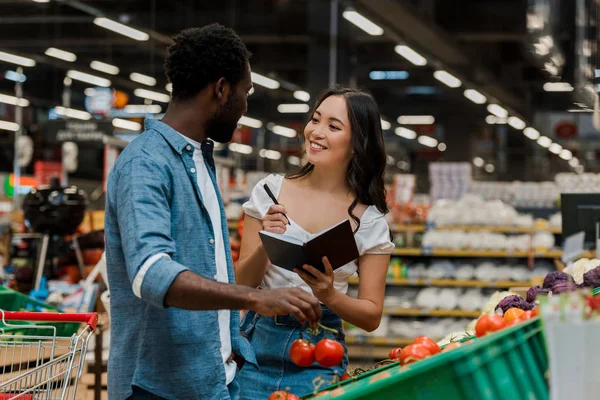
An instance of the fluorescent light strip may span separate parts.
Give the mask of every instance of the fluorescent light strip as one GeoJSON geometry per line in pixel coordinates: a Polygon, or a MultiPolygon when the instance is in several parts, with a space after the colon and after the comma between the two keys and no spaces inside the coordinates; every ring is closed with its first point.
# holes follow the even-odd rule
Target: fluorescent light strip
{"type": "Polygon", "coordinates": [[[165,87],[165,90],[170,93],[172,93],[173,87],[172,83],[167,83],[165,87]]]}
{"type": "Polygon", "coordinates": [[[289,138],[294,138],[297,136],[297,132],[294,130],[290,128],[278,125],[276,125],[272,127],[272,129],[273,133],[289,138]]]}
{"type": "Polygon", "coordinates": [[[473,160],[473,164],[477,167],[483,167],[485,163],[485,161],[481,158],[479,157],[475,157],[473,160]]]}
{"type": "Polygon", "coordinates": [[[552,143],[549,148],[549,151],[554,154],[559,154],[562,150],[562,146],[556,143],[552,143]]]}
{"type": "Polygon", "coordinates": [[[138,41],[148,41],[150,36],[146,33],[141,31],[104,17],[94,18],[94,24],[138,41]]]}
{"type": "Polygon", "coordinates": [[[444,143],[439,143],[438,146],[438,150],[444,152],[447,148],[446,144],[444,143]]]}
{"type": "Polygon", "coordinates": [[[280,83],[277,81],[254,72],[252,72],[251,75],[252,82],[270,89],[277,89],[280,87],[280,83]]]}
{"type": "Polygon", "coordinates": [[[570,92],[574,90],[574,89],[570,83],[566,82],[548,82],[543,85],[543,87],[544,91],[551,92],[570,92]]]}
{"type": "Polygon", "coordinates": [[[522,120],[517,117],[513,116],[512,116],[508,118],[508,124],[512,127],[518,130],[522,130],[526,127],[526,123],[522,120]]]}
{"type": "Polygon", "coordinates": [[[418,142],[423,145],[429,147],[435,147],[438,145],[438,141],[436,139],[429,136],[419,136],[417,139],[418,142]]]}
{"type": "Polygon", "coordinates": [[[310,108],[308,104],[280,104],[277,108],[278,112],[281,113],[304,113],[309,112],[310,108]]]}
{"type": "Polygon", "coordinates": [[[141,113],[150,114],[157,114],[161,112],[162,110],[161,106],[156,104],[153,104],[149,105],[129,105],[125,106],[124,110],[126,113],[137,114],[143,114],[141,113]]]}
{"type": "Polygon", "coordinates": [[[594,111],[590,109],[589,109],[568,109],[567,112],[572,113],[590,113],[594,111]]]}
{"type": "Polygon", "coordinates": [[[439,70],[434,72],[434,78],[435,78],[446,85],[452,88],[457,88],[461,86],[462,84],[461,80],[452,75],[446,71],[442,70],[439,70]]]}
{"type": "Polygon", "coordinates": [[[113,65],[98,61],[93,61],[90,63],[90,67],[95,70],[106,73],[111,75],[115,75],[119,74],[120,70],[119,68],[113,65]]]}
{"type": "Polygon", "coordinates": [[[537,143],[541,146],[545,148],[547,148],[551,146],[552,142],[553,141],[549,138],[545,136],[542,136],[537,139],[537,143]]]}
{"type": "Polygon", "coordinates": [[[531,127],[528,127],[524,129],[523,134],[527,137],[532,140],[537,140],[540,136],[540,132],[535,129],[531,127]]]}
{"type": "Polygon", "coordinates": [[[6,121],[4,121],[0,120],[0,130],[4,130],[16,132],[17,131],[21,128],[20,127],[17,123],[6,121]]]}
{"type": "Polygon", "coordinates": [[[384,33],[383,29],[359,13],[355,11],[351,10],[343,11],[343,17],[350,22],[367,33],[372,36],[380,36],[384,33]]]}
{"type": "Polygon", "coordinates": [[[385,120],[381,119],[382,130],[387,130],[391,129],[391,123],[385,120]]]}
{"type": "Polygon", "coordinates": [[[45,52],[46,55],[69,62],[74,62],[77,60],[77,56],[73,53],[63,50],[52,47],[49,47],[45,52]]]}
{"type": "Polygon", "coordinates": [[[166,94],[161,93],[152,91],[145,89],[136,89],[135,88],[134,93],[135,96],[148,99],[164,103],[168,103],[170,100],[170,96],[166,94]]]}
{"type": "Polygon", "coordinates": [[[72,79],[102,87],[111,87],[111,81],[107,79],[99,77],[89,74],[74,70],[69,70],[66,76],[72,79]]]}
{"type": "Polygon", "coordinates": [[[497,104],[492,104],[488,105],[487,109],[490,113],[495,115],[495,116],[503,118],[507,118],[508,116],[508,111],[504,108],[497,104]]]}
{"type": "Polygon", "coordinates": [[[279,160],[281,157],[281,153],[275,150],[261,149],[259,152],[259,156],[269,159],[274,160],[279,160]]]}
{"type": "Polygon", "coordinates": [[[132,81],[150,86],[155,86],[157,82],[155,78],[142,74],[134,72],[135,73],[131,73],[129,77],[132,81]]]}
{"type": "Polygon", "coordinates": [[[495,166],[492,164],[486,164],[484,168],[485,171],[489,173],[493,173],[495,170],[495,166]]]}
{"type": "Polygon", "coordinates": [[[566,149],[563,149],[558,156],[564,160],[568,161],[572,159],[572,152],[566,149]]]}
{"type": "Polygon", "coordinates": [[[71,118],[73,118],[83,120],[89,120],[93,117],[87,112],[69,108],[67,108],[60,106],[56,106],[55,109],[56,114],[71,118]]]}
{"type": "Polygon", "coordinates": [[[576,158],[571,158],[573,159],[569,160],[569,165],[574,168],[578,166],[579,164],[579,160],[576,158]]]}
{"type": "Polygon", "coordinates": [[[310,99],[310,95],[308,92],[300,90],[298,90],[293,92],[293,97],[301,101],[308,102],[310,99]]]}
{"type": "Polygon", "coordinates": [[[464,96],[473,102],[477,104],[485,104],[487,100],[487,98],[482,94],[476,90],[472,89],[468,89],[464,91],[464,96]]]}
{"type": "Polygon", "coordinates": [[[416,132],[406,128],[402,127],[397,127],[395,130],[395,134],[406,139],[407,139],[411,140],[416,138],[417,136],[416,132]]]}
{"type": "Polygon", "coordinates": [[[292,165],[299,166],[300,166],[300,158],[296,156],[290,156],[287,158],[287,162],[292,165]]]}
{"type": "Polygon", "coordinates": [[[2,61],[26,67],[34,67],[37,63],[32,59],[0,51],[0,61],[2,61]]]}
{"type": "Polygon", "coordinates": [[[4,75],[5,79],[15,82],[20,82],[22,83],[26,81],[26,77],[24,74],[20,74],[14,71],[10,70],[6,71],[4,75]]]}
{"type": "Polygon", "coordinates": [[[239,124],[254,128],[261,128],[264,124],[259,120],[245,116],[242,116],[238,122],[238,124],[239,124]]]}
{"type": "Polygon", "coordinates": [[[27,107],[30,104],[28,100],[23,98],[19,98],[12,96],[1,94],[0,95],[0,103],[1,103],[23,107],[27,107]]]}
{"type": "Polygon", "coordinates": [[[229,150],[235,152],[243,154],[251,154],[253,150],[251,146],[246,145],[238,143],[230,143],[228,146],[229,150]]]}
{"type": "Polygon", "coordinates": [[[435,118],[430,115],[407,115],[405,116],[400,116],[397,120],[399,124],[408,125],[430,125],[435,123],[435,118]]]}
{"type": "Polygon", "coordinates": [[[137,122],[118,118],[114,118],[112,121],[112,125],[117,128],[134,131],[140,131],[141,129],[141,124],[137,122]]]}
{"type": "Polygon", "coordinates": [[[397,53],[415,65],[419,66],[423,66],[427,64],[427,60],[422,56],[418,53],[409,47],[405,45],[399,45],[395,46],[396,53],[397,53]]]}

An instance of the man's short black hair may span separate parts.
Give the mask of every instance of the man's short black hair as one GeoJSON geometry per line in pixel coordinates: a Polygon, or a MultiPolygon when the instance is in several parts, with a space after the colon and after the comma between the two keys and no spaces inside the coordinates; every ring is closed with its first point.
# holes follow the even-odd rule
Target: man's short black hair
{"type": "Polygon", "coordinates": [[[174,43],[168,47],[168,53],[165,63],[165,72],[167,77],[172,84],[172,97],[176,100],[184,100],[193,97],[208,85],[223,77],[234,86],[242,79],[246,66],[251,55],[242,41],[234,31],[219,24],[212,24],[199,28],[191,28],[182,31],[173,38],[174,43]]]}

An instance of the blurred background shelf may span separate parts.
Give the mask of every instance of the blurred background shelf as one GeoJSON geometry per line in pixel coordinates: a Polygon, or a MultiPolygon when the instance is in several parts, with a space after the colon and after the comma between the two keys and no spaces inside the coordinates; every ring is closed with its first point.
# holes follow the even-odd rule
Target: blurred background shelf
{"type": "MultiPolygon", "coordinates": [[[[514,252],[490,250],[439,250],[425,251],[419,248],[396,248],[392,254],[396,256],[406,256],[441,257],[462,257],[485,258],[561,258],[562,254],[562,250],[557,249],[544,251],[520,251],[514,252]]],[[[590,258],[594,257],[593,252],[583,252],[582,257],[590,258]]]]}
{"type": "Polygon", "coordinates": [[[477,232],[482,231],[500,233],[517,233],[521,234],[526,233],[533,233],[541,231],[549,232],[555,234],[561,234],[561,228],[559,227],[540,226],[526,227],[504,226],[447,226],[429,227],[425,225],[415,224],[401,225],[403,224],[395,224],[391,226],[392,232],[423,232],[427,230],[450,231],[456,231],[477,232]]]}
{"type": "MultiPolygon", "coordinates": [[[[533,284],[529,281],[500,281],[490,282],[475,280],[464,280],[442,279],[387,279],[387,286],[423,286],[446,287],[463,287],[486,288],[503,288],[531,286],[533,284]]],[[[359,278],[351,278],[348,283],[355,285],[359,283],[359,278]]]]}
{"type": "Polygon", "coordinates": [[[470,311],[454,309],[450,310],[444,309],[434,309],[430,310],[422,309],[409,309],[394,307],[384,307],[384,314],[392,316],[421,317],[446,317],[469,318],[478,318],[482,312],[479,311],[470,311]]]}

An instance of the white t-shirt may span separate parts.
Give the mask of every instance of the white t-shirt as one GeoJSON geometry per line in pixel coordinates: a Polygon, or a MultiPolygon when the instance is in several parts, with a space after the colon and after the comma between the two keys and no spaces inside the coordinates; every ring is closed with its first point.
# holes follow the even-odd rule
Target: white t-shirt
{"type": "MultiPolygon", "coordinates": [[[[221,220],[221,212],[217,195],[202,154],[201,148],[201,144],[189,138],[182,135],[194,148],[193,158],[196,166],[197,182],[203,199],[203,203],[209,214],[213,228],[214,234],[214,241],[216,269],[216,275],[214,279],[219,282],[228,283],[228,275],[226,255],[224,244],[221,220]]],[[[221,345],[220,349],[225,367],[226,377],[226,384],[231,383],[235,377],[237,369],[235,361],[226,362],[232,353],[230,330],[230,310],[218,310],[218,317],[221,345]]],[[[185,147],[188,151],[192,149],[185,147]]]]}
{"type": "MultiPolygon", "coordinates": [[[[360,255],[369,254],[390,254],[394,248],[394,244],[390,241],[389,226],[383,214],[374,206],[369,206],[365,211],[360,220],[360,227],[354,235],[360,255]]],[[[253,190],[250,199],[242,205],[245,213],[250,216],[261,220],[266,214],[273,202],[265,191],[263,186],[266,182],[277,199],[284,177],[280,175],[269,175],[258,183],[253,190]]],[[[298,287],[312,293],[310,287],[295,273],[269,264],[262,282],[261,287],[268,289],[291,287],[298,287]]],[[[349,278],[358,271],[358,259],[334,271],[334,288],[343,293],[347,294],[349,278]]],[[[291,225],[287,225],[286,235],[294,237],[304,241],[310,239],[311,234],[297,224],[290,218],[291,225]]]]}

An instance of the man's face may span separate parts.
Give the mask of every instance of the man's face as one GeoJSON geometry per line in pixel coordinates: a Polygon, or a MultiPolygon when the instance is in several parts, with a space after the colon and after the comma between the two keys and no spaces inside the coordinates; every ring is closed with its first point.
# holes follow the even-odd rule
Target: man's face
{"type": "Polygon", "coordinates": [[[250,68],[247,63],[243,78],[235,85],[231,87],[230,94],[225,104],[220,107],[208,124],[207,131],[210,138],[219,143],[226,143],[231,141],[234,132],[237,127],[238,121],[247,110],[247,99],[248,93],[252,87],[250,68]]]}

